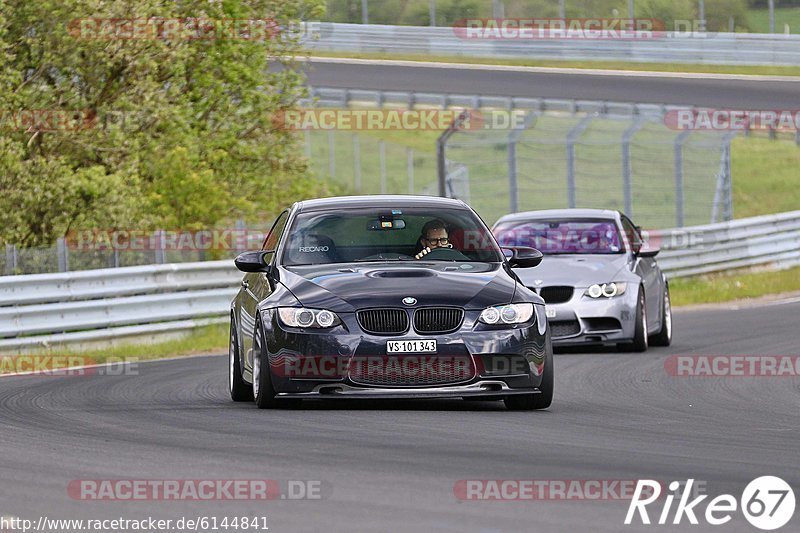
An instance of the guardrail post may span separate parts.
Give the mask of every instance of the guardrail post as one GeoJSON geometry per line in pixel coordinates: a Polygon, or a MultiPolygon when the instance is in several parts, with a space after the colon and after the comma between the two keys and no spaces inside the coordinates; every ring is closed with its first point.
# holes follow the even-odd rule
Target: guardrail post
{"type": "Polygon", "coordinates": [[[626,216],[633,217],[632,196],[632,166],[630,154],[630,145],[632,138],[635,134],[644,124],[644,117],[638,116],[630,127],[626,129],[622,137],[622,159],[623,181],[624,208],[626,216]]]}
{"type": "Polygon", "coordinates": [[[6,244],[6,254],[5,273],[8,275],[12,275],[16,273],[18,265],[18,257],[16,245],[6,244]]]}
{"type": "Polygon", "coordinates": [[[65,272],[69,271],[68,252],[66,244],[66,241],[64,237],[58,237],[56,244],[58,263],[58,268],[59,272],[65,272]]]}
{"type": "Polygon", "coordinates": [[[683,227],[685,223],[684,202],[684,176],[683,153],[683,147],[688,137],[691,133],[691,130],[685,130],[676,137],[674,145],[674,164],[675,186],[676,208],[676,227],[683,227]]]}
{"type": "Polygon", "coordinates": [[[387,190],[386,162],[385,143],[382,139],[378,141],[379,149],[380,171],[380,190],[381,194],[386,194],[387,190]]]}
{"type": "Polygon", "coordinates": [[[575,171],[575,144],[580,135],[583,133],[595,116],[594,114],[589,114],[582,119],[578,124],[569,131],[566,138],[567,166],[567,178],[568,208],[576,208],[576,194],[575,171]]]}
{"type": "Polygon", "coordinates": [[[522,124],[513,128],[508,137],[508,167],[509,189],[509,209],[511,213],[519,211],[518,188],[516,147],[520,137],[528,128],[530,128],[538,117],[538,113],[534,112],[528,112],[525,117],[522,124]]]}
{"type": "Polygon", "coordinates": [[[407,164],[408,186],[408,190],[409,194],[414,194],[414,152],[412,148],[407,148],[407,164]]]}
{"type": "Polygon", "coordinates": [[[354,174],[354,188],[357,193],[361,193],[361,166],[360,143],[360,139],[358,133],[354,133],[353,136],[354,174]]]}

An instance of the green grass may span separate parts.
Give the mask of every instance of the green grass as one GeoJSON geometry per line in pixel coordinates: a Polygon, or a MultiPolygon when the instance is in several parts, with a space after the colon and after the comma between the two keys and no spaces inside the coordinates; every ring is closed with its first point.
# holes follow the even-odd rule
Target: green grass
{"type": "Polygon", "coordinates": [[[352,53],[312,51],[308,55],[322,57],[334,57],[364,59],[421,61],[453,63],[464,63],[515,66],[613,70],[728,74],[768,76],[800,76],[800,67],[759,65],[751,66],[721,65],[690,64],[678,63],[644,63],[617,61],[573,61],[553,60],[484,58],[468,56],[440,56],[425,54],[352,53]]]}
{"type": "Polygon", "coordinates": [[[738,218],[789,211],[800,209],[800,148],[793,141],[784,139],[772,141],[764,138],[750,138],[740,137],[734,140],[732,147],[732,166],[734,201],[734,216],[738,218]]]}
{"type": "Polygon", "coordinates": [[[787,270],[720,274],[706,275],[688,278],[677,278],[670,281],[670,293],[672,301],[675,306],[723,302],[783,293],[800,290],[800,266],[787,270]]]}
{"type": "MultiPolygon", "coordinates": [[[[800,33],[800,7],[780,7],[775,9],[775,31],[778,33],[784,33],[784,24],[788,24],[792,34],[800,33]]],[[[769,13],[768,9],[750,9],[748,12],[748,22],[754,33],[769,33],[769,13]]]]}

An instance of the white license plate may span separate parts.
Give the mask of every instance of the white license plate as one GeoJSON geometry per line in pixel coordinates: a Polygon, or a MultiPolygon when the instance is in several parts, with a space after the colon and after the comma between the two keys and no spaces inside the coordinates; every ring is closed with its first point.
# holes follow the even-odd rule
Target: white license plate
{"type": "Polygon", "coordinates": [[[387,341],[387,353],[437,353],[437,340],[400,340],[398,341],[387,341]]]}
{"type": "Polygon", "coordinates": [[[556,316],[556,310],[551,308],[546,308],[545,311],[546,317],[549,318],[555,318],[556,316]]]}

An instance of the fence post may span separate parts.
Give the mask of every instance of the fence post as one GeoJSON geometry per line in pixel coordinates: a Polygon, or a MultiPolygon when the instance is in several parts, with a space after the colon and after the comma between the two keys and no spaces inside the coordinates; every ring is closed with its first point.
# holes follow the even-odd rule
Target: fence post
{"type": "Polygon", "coordinates": [[[407,166],[408,186],[408,190],[409,194],[414,194],[414,152],[412,148],[407,148],[407,166]]]}
{"type": "Polygon", "coordinates": [[[625,214],[631,217],[633,216],[632,197],[632,166],[630,154],[630,144],[632,139],[635,134],[644,124],[644,118],[640,115],[631,126],[626,129],[622,137],[622,159],[623,181],[624,208],[625,214]]]}
{"type": "Polygon", "coordinates": [[[312,150],[311,141],[311,134],[309,130],[304,130],[304,145],[305,155],[307,159],[311,160],[311,148],[312,150]]]}
{"type": "Polygon", "coordinates": [[[723,140],[724,144],[724,149],[723,153],[724,159],[724,195],[723,220],[728,221],[733,220],[733,206],[732,183],[731,147],[731,143],[737,132],[728,132],[723,140]]]}
{"type": "Polygon", "coordinates": [[[578,124],[569,131],[566,138],[567,163],[568,208],[576,208],[576,194],[575,171],[575,144],[580,135],[583,133],[595,116],[595,114],[589,114],[582,119],[578,124]]]}
{"type": "Polygon", "coordinates": [[[332,130],[328,130],[328,145],[329,175],[330,177],[334,178],[336,175],[335,152],[334,135],[332,130]]]}
{"type": "Polygon", "coordinates": [[[66,241],[64,237],[59,237],[56,243],[58,263],[58,268],[59,272],[65,272],[69,271],[68,250],[67,251],[66,241]]]}
{"type": "Polygon", "coordinates": [[[357,193],[361,193],[361,167],[360,144],[360,138],[358,133],[354,133],[353,136],[354,172],[354,188],[357,193]]]}
{"type": "Polygon", "coordinates": [[[165,242],[165,234],[164,230],[156,230],[154,233],[154,260],[155,264],[162,264],[166,263],[165,242]]]}
{"type": "Polygon", "coordinates": [[[10,244],[6,244],[6,256],[5,273],[8,275],[12,275],[16,273],[18,265],[18,258],[16,245],[10,244]]]}
{"type": "Polygon", "coordinates": [[[676,137],[674,144],[674,166],[675,186],[676,208],[676,227],[683,227],[685,223],[684,198],[684,175],[683,152],[683,147],[688,137],[691,133],[691,130],[685,130],[676,137]]]}
{"type": "Polygon", "coordinates": [[[446,180],[447,176],[446,157],[446,151],[447,143],[451,136],[460,128],[462,123],[471,116],[470,110],[463,110],[453,122],[439,137],[436,142],[437,165],[438,191],[439,196],[443,197],[447,197],[447,191],[446,180]]]}
{"type": "Polygon", "coordinates": [[[246,230],[245,220],[240,219],[235,220],[235,229],[236,233],[235,242],[235,252],[237,255],[249,249],[249,234],[246,230]]]}
{"type": "Polygon", "coordinates": [[[519,139],[524,132],[533,125],[538,117],[538,113],[533,111],[526,114],[523,121],[520,125],[513,128],[508,137],[508,167],[509,189],[509,209],[512,214],[519,210],[518,189],[516,149],[519,139]]]}
{"type": "Polygon", "coordinates": [[[361,4],[362,18],[362,24],[369,24],[368,9],[368,0],[362,0],[361,4]]]}
{"type": "Polygon", "coordinates": [[[387,190],[386,162],[385,143],[382,139],[378,141],[379,147],[380,171],[380,190],[381,194],[386,194],[387,190]]]}

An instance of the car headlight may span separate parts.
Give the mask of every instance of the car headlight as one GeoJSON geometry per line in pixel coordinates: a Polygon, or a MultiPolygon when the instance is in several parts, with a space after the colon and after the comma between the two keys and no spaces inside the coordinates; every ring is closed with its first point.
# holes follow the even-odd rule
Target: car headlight
{"type": "Polygon", "coordinates": [[[599,284],[595,284],[591,286],[585,291],[585,295],[595,299],[602,297],[610,298],[624,294],[627,286],[627,284],[623,282],[610,282],[612,283],[599,284]]]}
{"type": "Polygon", "coordinates": [[[489,307],[483,310],[479,318],[479,321],[489,325],[506,324],[517,324],[529,321],[533,315],[534,308],[532,303],[521,303],[519,304],[513,304],[489,307]]]}
{"type": "Polygon", "coordinates": [[[309,328],[329,328],[342,323],[337,315],[331,311],[325,310],[302,308],[278,308],[278,316],[283,324],[290,327],[309,328]]]}

